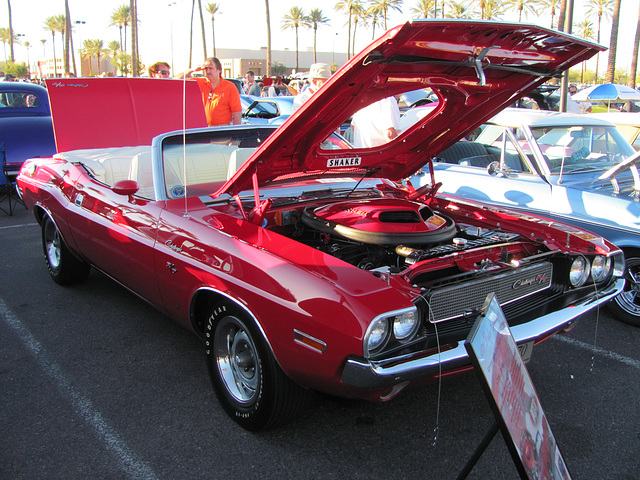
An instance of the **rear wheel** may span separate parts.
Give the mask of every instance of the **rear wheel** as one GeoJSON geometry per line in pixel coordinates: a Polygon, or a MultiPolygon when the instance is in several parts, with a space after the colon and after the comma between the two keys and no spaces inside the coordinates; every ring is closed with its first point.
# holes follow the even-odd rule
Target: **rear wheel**
{"type": "Polygon", "coordinates": [[[56,225],[49,216],[45,216],[42,223],[42,240],[45,259],[49,272],[56,283],[63,285],[78,283],[86,280],[90,272],[90,266],[85,262],[75,257],[68,248],[64,242],[56,225]]]}
{"type": "Polygon", "coordinates": [[[220,404],[231,418],[245,429],[253,431],[274,427],[296,416],[307,404],[310,397],[310,392],[293,383],[280,368],[254,322],[241,312],[237,312],[224,307],[215,309],[208,321],[206,333],[206,345],[207,361],[212,384],[220,404]]]}
{"type": "Polygon", "coordinates": [[[636,250],[627,250],[625,253],[625,287],[623,292],[616,297],[608,304],[611,311],[619,320],[632,325],[640,327],[640,251],[636,250]]]}

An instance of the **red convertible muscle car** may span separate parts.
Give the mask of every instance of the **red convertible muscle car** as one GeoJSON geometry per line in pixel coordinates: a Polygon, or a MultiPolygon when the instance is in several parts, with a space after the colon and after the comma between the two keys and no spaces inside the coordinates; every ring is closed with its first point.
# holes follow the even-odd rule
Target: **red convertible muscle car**
{"type": "MultiPolygon", "coordinates": [[[[272,427],[300,412],[313,389],[347,397],[385,401],[408,386],[471,367],[463,343],[488,293],[495,292],[522,350],[571,327],[580,316],[609,300],[624,288],[622,251],[596,235],[565,224],[437,194],[436,180],[416,190],[406,180],[429,158],[467,134],[526,91],[599,51],[599,46],[540,27],[487,22],[413,21],[391,30],[350,61],[280,127],[256,125],[184,129],[156,135],[153,127],[167,116],[157,116],[152,102],[166,113],[169,99],[154,90],[182,84],[182,80],[104,79],[57,80],[49,86],[59,151],[53,158],[32,159],[23,166],[18,182],[22,197],[40,223],[46,262],[53,279],[62,285],[86,280],[90,267],[101,270],[203,338],[212,383],[221,404],[232,419],[249,430],[272,427]],[[388,143],[371,149],[353,149],[333,133],[345,120],[368,103],[427,86],[439,96],[434,112],[388,143]],[[136,95],[108,96],[113,89],[136,89],[140,82],[146,82],[136,95]],[[125,102],[132,114],[111,114],[125,102]],[[83,107],[90,96],[101,104],[83,107]]],[[[178,108],[177,128],[183,123],[178,108]]]]}

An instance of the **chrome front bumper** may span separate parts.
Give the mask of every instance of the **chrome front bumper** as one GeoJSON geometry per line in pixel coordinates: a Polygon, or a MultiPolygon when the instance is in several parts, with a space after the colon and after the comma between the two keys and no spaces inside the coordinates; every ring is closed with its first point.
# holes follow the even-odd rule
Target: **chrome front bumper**
{"type": "MultiPolygon", "coordinates": [[[[342,373],[342,380],[345,384],[359,388],[371,388],[391,386],[418,378],[423,378],[435,377],[441,373],[469,365],[471,365],[463,342],[459,342],[454,348],[434,354],[428,354],[420,352],[381,361],[369,361],[365,359],[348,359],[342,373]]],[[[519,344],[544,338],[566,328],[581,316],[610,300],[622,291],[625,283],[624,279],[618,279],[612,286],[595,294],[579,303],[536,319],[530,322],[512,327],[511,332],[515,340],[519,344]]]]}

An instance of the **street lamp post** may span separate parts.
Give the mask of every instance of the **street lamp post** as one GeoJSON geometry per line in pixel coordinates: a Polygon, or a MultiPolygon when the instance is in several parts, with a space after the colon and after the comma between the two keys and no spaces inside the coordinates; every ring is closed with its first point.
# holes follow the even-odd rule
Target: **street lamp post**
{"type": "Polygon", "coordinates": [[[80,59],[80,76],[83,76],[82,72],[83,68],[82,69],[83,64],[82,53],[82,46],[81,31],[80,26],[86,24],[86,21],[79,20],[75,20],[73,24],[78,25],[78,36],[79,44],[78,51],[80,59]]]}

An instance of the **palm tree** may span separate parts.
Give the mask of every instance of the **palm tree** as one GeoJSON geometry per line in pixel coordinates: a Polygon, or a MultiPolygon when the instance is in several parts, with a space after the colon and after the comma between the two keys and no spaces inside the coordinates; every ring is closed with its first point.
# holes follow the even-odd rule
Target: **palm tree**
{"type": "Polygon", "coordinates": [[[415,6],[411,10],[413,15],[419,18],[428,18],[433,13],[435,18],[438,10],[437,5],[437,0],[418,0],[415,6]]]}
{"type": "MultiPolygon", "coordinates": [[[[594,37],[594,31],[592,22],[588,20],[584,20],[577,25],[577,34],[582,38],[588,40],[592,40],[594,37]]],[[[581,67],[581,78],[580,82],[583,83],[584,81],[584,77],[585,65],[586,61],[583,61],[581,67]]]]}
{"type": "Polygon", "coordinates": [[[554,29],[554,20],[556,16],[556,11],[558,8],[560,0],[537,0],[540,6],[543,11],[547,10],[550,11],[551,19],[550,28],[554,29]]]}
{"type": "Polygon", "coordinates": [[[44,29],[50,31],[52,36],[53,60],[54,58],[54,76],[57,76],[57,65],[55,49],[55,33],[58,31],[56,17],[52,16],[47,18],[44,23],[44,29]]]}
{"type": "Polygon", "coordinates": [[[377,13],[383,18],[384,22],[384,26],[385,32],[387,29],[387,23],[389,10],[394,10],[400,12],[402,11],[403,0],[371,0],[371,7],[376,9],[377,13]]]}
{"type": "Polygon", "coordinates": [[[212,36],[213,56],[217,58],[216,50],[215,39],[214,18],[216,13],[218,13],[219,8],[219,4],[215,3],[210,3],[205,6],[207,12],[211,15],[212,32],[212,36]]]}
{"type": "Polygon", "coordinates": [[[347,26],[348,24],[348,39],[347,58],[351,58],[351,29],[355,13],[359,9],[357,8],[362,8],[361,1],[359,0],[340,0],[335,6],[335,11],[341,11],[345,12],[348,17],[347,26]]]}
{"type": "MultiPolygon", "coordinates": [[[[11,30],[8,28],[0,28],[0,40],[3,44],[4,49],[5,63],[7,60],[6,43],[10,44],[15,43],[19,44],[19,37],[15,34],[11,35],[11,30]]],[[[11,59],[10,61],[12,62],[15,60],[11,59]]]]}
{"type": "Polygon", "coordinates": [[[608,83],[614,83],[615,79],[615,73],[616,55],[618,35],[621,0],[615,0],[613,9],[611,34],[607,70],[605,80],[608,83]]]}
{"type": "MultiPolygon", "coordinates": [[[[14,43],[16,43],[14,39],[14,34],[12,26],[12,16],[10,0],[7,0],[8,11],[9,29],[8,27],[9,33],[10,55],[10,61],[13,62],[15,61],[14,56],[14,43]]],[[[6,52],[5,54],[5,62],[6,60],[6,52]]]]}
{"type": "Polygon", "coordinates": [[[352,49],[353,54],[355,55],[356,33],[359,19],[362,19],[364,26],[366,26],[367,16],[367,10],[363,4],[359,0],[356,2],[354,2],[353,15],[353,22],[352,49]]]}
{"type": "Polygon", "coordinates": [[[518,22],[522,22],[522,16],[524,10],[525,13],[531,13],[537,16],[537,12],[535,8],[536,1],[528,0],[504,0],[503,5],[507,10],[511,8],[518,11],[518,22]]]}
{"type": "MultiPolygon", "coordinates": [[[[597,36],[596,41],[600,44],[600,35],[603,15],[606,18],[610,18],[613,7],[613,0],[587,0],[587,11],[586,9],[587,16],[595,16],[597,19],[597,31],[596,29],[597,36]]],[[[596,56],[596,66],[594,83],[597,83],[599,63],[599,52],[596,56]]]]}
{"type": "Polygon", "coordinates": [[[65,12],[64,16],[65,20],[65,28],[63,33],[64,39],[64,66],[65,74],[69,74],[70,70],[70,55],[72,43],[72,32],[68,0],[65,0],[65,12]]]}
{"type": "Polygon", "coordinates": [[[311,23],[308,17],[304,13],[304,11],[299,7],[293,6],[287,14],[285,14],[282,20],[282,30],[293,29],[295,30],[296,56],[296,71],[300,70],[299,69],[299,27],[310,27],[311,23]]]}
{"type": "Polygon", "coordinates": [[[137,0],[130,0],[130,9],[131,31],[132,40],[131,43],[131,52],[132,75],[135,77],[139,76],[140,72],[139,52],[138,47],[138,28],[137,5],[137,0]]]}
{"type": "Polygon", "coordinates": [[[480,18],[489,20],[494,19],[498,19],[503,13],[503,6],[500,0],[480,0],[481,4],[482,17],[480,18]]]}
{"type": "Polygon", "coordinates": [[[630,77],[629,84],[632,88],[636,88],[636,80],[638,64],[638,50],[640,46],[640,8],[639,6],[638,21],[636,31],[632,56],[631,71],[630,77]]]}
{"type": "Polygon", "coordinates": [[[449,7],[450,9],[446,16],[448,18],[464,19],[471,18],[471,12],[469,11],[469,7],[465,4],[461,2],[449,1],[449,7]]]}
{"type": "Polygon", "coordinates": [[[120,44],[118,40],[114,40],[108,43],[108,55],[110,59],[112,64],[116,70],[116,76],[121,69],[120,60],[121,49],[120,51],[120,44]]]}
{"type": "Polygon", "coordinates": [[[82,54],[83,58],[89,60],[89,64],[90,74],[92,74],[91,61],[93,57],[97,58],[98,74],[99,76],[101,72],[100,65],[100,61],[102,56],[108,54],[108,51],[104,49],[103,45],[103,41],[98,39],[88,39],[83,42],[83,50],[82,54]]]}
{"type": "Polygon", "coordinates": [[[267,33],[267,43],[266,64],[267,62],[266,69],[266,75],[269,76],[271,75],[271,33],[270,22],[269,1],[265,0],[266,15],[267,33]]]}
{"type": "Polygon", "coordinates": [[[558,15],[557,28],[560,31],[565,31],[566,16],[567,8],[567,0],[560,0],[560,10],[558,15]]]}
{"type": "Polygon", "coordinates": [[[201,0],[198,0],[199,14],[200,18],[201,30],[202,38],[203,50],[203,54],[205,59],[208,58],[206,44],[205,29],[204,22],[202,5],[201,0]]]}
{"type": "Polygon", "coordinates": [[[321,9],[316,8],[311,10],[308,19],[310,28],[312,28],[314,33],[313,45],[314,59],[314,63],[318,62],[317,61],[317,51],[316,44],[317,34],[317,30],[320,25],[329,25],[329,19],[323,15],[323,13],[321,9]]]}
{"type": "Polygon", "coordinates": [[[120,51],[126,52],[126,38],[127,34],[126,29],[130,22],[130,6],[123,4],[115,9],[112,13],[111,18],[111,22],[108,26],[116,26],[119,28],[120,42],[120,51]],[[123,34],[123,28],[124,30],[124,37],[123,34]]]}

